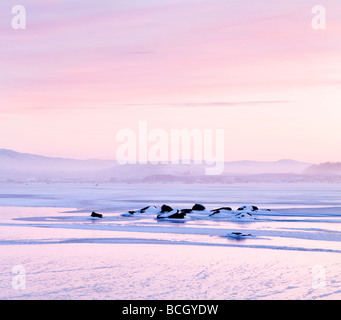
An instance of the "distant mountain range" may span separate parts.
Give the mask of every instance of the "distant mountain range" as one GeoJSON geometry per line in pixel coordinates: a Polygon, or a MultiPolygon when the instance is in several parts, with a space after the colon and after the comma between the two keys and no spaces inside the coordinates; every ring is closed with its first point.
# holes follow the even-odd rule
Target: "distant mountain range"
{"type": "Polygon", "coordinates": [[[326,176],[337,175],[341,175],[341,163],[339,162],[335,163],[327,162],[317,165],[313,165],[307,168],[304,172],[305,174],[314,175],[320,175],[326,176]]]}
{"type": "Polygon", "coordinates": [[[296,179],[301,176],[304,172],[308,172],[314,165],[309,163],[286,159],[273,162],[249,161],[236,161],[224,163],[224,172],[218,176],[205,176],[205,172],[206,164],[199,165],[195,164],[159,164],[155,165],[151,164],[121,165],[114,160],[101,160],[97,159],[81,160],[49,157],[31,154],[23,153],[5,149],[0,149],[0,182],[25,182],[29,181],[58,182],[174,182],[183,182],[187,183],[198,182],[221,182],[225,183],[242,181],[241,182],[264,180],[269,181],[272,179],[278,180],[289,179],[296,179]]]}

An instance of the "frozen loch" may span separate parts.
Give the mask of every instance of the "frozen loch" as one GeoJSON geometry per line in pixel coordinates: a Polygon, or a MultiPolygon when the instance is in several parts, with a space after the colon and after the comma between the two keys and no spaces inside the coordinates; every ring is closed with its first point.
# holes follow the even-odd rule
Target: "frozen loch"
{"type": "Polygon", "coordinates": [[[184,185],[74,184],[36,184],[26,185],[7,184],[1,186],[0,199],[0,299],[341,299],[341,202],[339,185],[297,184],[184,185]]]}

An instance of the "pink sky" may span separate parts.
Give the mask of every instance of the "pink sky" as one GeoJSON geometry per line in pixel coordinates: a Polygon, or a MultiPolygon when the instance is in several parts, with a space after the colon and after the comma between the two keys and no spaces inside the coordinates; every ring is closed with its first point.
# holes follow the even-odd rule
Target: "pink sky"
{"type": "Polygon", "coordinates": [[[149,127],[170,130],[174,128],[225,129],[225,160],[275,160],[286,158],[313,162],[340,161],[341,77],[341,5],[339,1],[325,0],[323,4],[327,11],[327,29],[315,31],[311,26],[313,1],[258,1],[176,0],[54,1],[22,0],[27,12],[27,30],[15,30],[11,29],[11,9],[17,1],[1,1],[0,9],[0,148],[53,156],[83,158],[114,158],[117,146],[115,139],[117,131],[123,128],[136,129],[139,121],[148,121],[149,127]]]}

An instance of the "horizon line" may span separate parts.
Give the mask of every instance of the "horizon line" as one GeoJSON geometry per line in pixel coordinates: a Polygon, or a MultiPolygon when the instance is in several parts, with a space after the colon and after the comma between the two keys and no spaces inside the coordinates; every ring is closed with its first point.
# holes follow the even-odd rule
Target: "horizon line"
{"type": "MultiPolygon", "coordinates": [[[[117,159],[92,158],[75,158],[59,156],[52,156],[34,153],[25,152],[17,151],[12,149],[4,148],[0,148],[0,152],[3,151],[7,151],[19,154],[36,156],[53,159],[73,160],[80,161],[117,161],[117,159]]],[[[247,162],[253,162],[274,163],[278,162],[291,161],[300,163],[304,163],[308,164],[313,165],[317,164],[313,162],[302,161],[289,158],[284,158],[280,159],[271,161],[267,160],[251,160],[247,159],[239,160],[231,160],[217,161],[217,163],[221,163],[221,162],[225,163],[230,162],[228,163],[247,162]]],[[[192,162],[197,161],[202,161],[203,163],[201,164],[204,164],[204,159],[180,159],[180,158],[176,160],[179,161],[182,165],[186,164],[181,162],[190,160],[188,161],[192,162]]],[[[163,161],[167,161],[167,163],[157,163],[160,164],[175,164],[170,160],[160,160],[163,161]]],[[[138,164],[145,164],[145,163],[140,163],[137,161],[135,165],[138,164]]],[[[146,163],[147,164],[152,164],[151,160],[146,163]]],[[[327,161],[325,162],[320,162],[323,163],[329,162],[327,161]]],[[[188,163],[191,164],[193,163],[188,163]]]]}

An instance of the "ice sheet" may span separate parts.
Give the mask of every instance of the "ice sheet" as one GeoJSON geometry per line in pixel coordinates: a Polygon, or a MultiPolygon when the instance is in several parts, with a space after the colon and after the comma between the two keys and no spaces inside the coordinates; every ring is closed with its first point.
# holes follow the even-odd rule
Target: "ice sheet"
{"type": "Polygon", "coordinates": [[[110,189],[108,185],[99,190],[92,186],[47,186],[35,185],[4,189],[0,191],[0,267],[0,299],[7,299],[337,299],[341,299],[341,212],[338,201],[339,190],[337,186],[326,187],[322,186],[279,186],[275,188],[267,186],[251,186],[241,189],[223,186],[200,186],[156,189],[154,185],[140,190],[137,186],[127,186],[122,190],[116,186],[110,189]],[[195,203],[203,203],[208,210],[227,205],[236,209],[239,205],[251,204],[273,210],[254,213],[255,221],[239,222],[221,218],[195,216],[184,221],[158,221],[155,215],[143,215],[135,217],[121,217],[122,213],[129,209],[141,208],[147,205],[159,205],[165,203],[177,208],[190,207],[195,203]],[[10,271],[17,265],[24,266],[27,287],[22,290],[14,289],[11,281],[15,275],[10,271]],[[95,209],[103,213],[104,219],[91,219],[90,214],[95,209]],[[228,237],[233,233],[242,233],[250,236],[239,239],[228,237]],[[313,273],[316,268],[320,268],[320,274],[313,273]],[[93,198],[95,206],[88,206],[93,198]]]}

